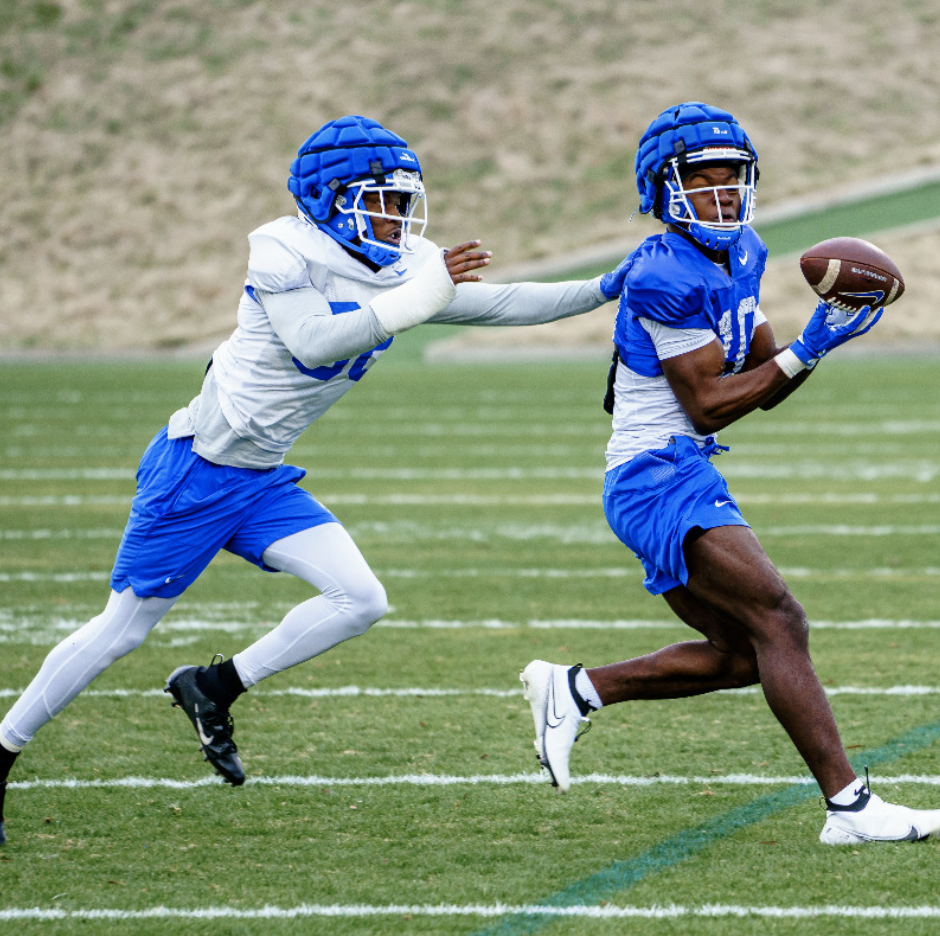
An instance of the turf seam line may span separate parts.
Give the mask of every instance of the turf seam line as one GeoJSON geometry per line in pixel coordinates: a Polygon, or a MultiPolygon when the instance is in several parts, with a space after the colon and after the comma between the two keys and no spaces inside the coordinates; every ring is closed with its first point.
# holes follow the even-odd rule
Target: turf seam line
{"type": "MultiPolygon", "coordinates": [[[[783,790],[761,796],[747,804],[706,820],[697,827],[684,830],[631,859],[616,862],[567,886],[542,900],[536,902],[538,906],[561,907],[576,904],[595,905],[625,891],[646,878],[694,857],[721,839],[820,794],[818,786],[813,783],[790,786],[783,790]]],[[[850,758],[855,771],[862,774],[864,766],[877,766],[924,748],[940,737],[940,720],[916,728],[880,747],[850,758]]],[[[472,936],[531,936],[554,919],[551,915],[537,913],[509,916],[494,926],[477,932],[472,936]]]]}

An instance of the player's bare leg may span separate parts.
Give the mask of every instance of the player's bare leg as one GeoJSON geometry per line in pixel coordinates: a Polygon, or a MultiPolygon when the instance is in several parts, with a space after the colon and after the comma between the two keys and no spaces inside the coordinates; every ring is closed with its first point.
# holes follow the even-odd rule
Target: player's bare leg
{"type": "Polygon", "coordinates": [[[688,591],[726,619],[735,622],[747,635],[755,654],[760,683],[771,710],[783,726],[827,797],[833,796],[856,778],[844,750],[831,707],[813,666],[808,648],[808,624],[802,606],[796,601],[750,528],[729,526],[712,529],[687,543],[685,554],[689,572],[688,591]]]}
{"type": "MultiPolygon", "coordinates": [[[[704,634],[708,640],[682,642],[645,656],[584,671],[602,705],[631,700],[675,698],[760,682],[771,708],[808,765],[826,797],[826,822],[819,839],[826,844],[855,844],[873,841],[915,841],[940,834],[940,810],[918,810],[884,802],[860,781],[846,758],[830,706],[809,657],[806,618],[752,533],[747,527],[721,527],[686,542],[686,556],[690,575],[688,588],[678,587],[663,595],[680,619],[704,634]]],[[[578,681],[572,678],[570,695],[579,700],[578,681]]],[[[562,761],[567,782],[567,745],[562,761]]]]}
{"type": "Polygon", "coordinates": [[[619,663],[588,669],[588,675],[605,705],[625,701],[682,698],[725,689],[740,688],[756,684],[759,680],[756,656],[744,632],[717,615],[680,585],[663,596],[680,619],[704,635],[706,640],[680,642],[643,656],[619,663]]]}
{"type": "Polygon", "coordinates": [[[829,702],[816,674],[808,651],[808,627],[802,607],[794,598],[748,526],[718,527],[686,540],[685,554],[689,573],[688,588],[675,588],[664,596],[681,619],[710,638],[706,641],[680,643],[647,656],[587,671],[604,704],[633,699],[675,698],[760,682],[770,708],[788,734],[826,796],[834,796],[857,776],[846,757],[829,702]]]}

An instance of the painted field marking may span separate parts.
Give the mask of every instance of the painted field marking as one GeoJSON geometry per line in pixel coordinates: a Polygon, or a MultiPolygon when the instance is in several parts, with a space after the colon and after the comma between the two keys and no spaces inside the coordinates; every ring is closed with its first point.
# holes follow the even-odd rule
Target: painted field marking
{"type": "MultiPolygon", "coordinates": [[[[419,687],[389,688],[363,687],[351,685],[342,687],[292,688],[267,690],[254,688],[251,697],[339,698],[344,699],[357,697],[370,698],[448,698],[463,697],[522,698],[522,690],[518,688],[507,689],[491,688],[423,688],[419,687]]],[[[867,696],[918,697],[940,695],[940,686],[901,685],[888,687],[824,686],[827,696],[867,696]]],[[[165,698],[163,688],[137,689],[85,689],[78,698],[165,698]]],[[[710,696],[762,696],[761,687],[747,687],[739,689],[715,690],[710,696]]],[[[18,698],[25,690],[13,688],[0,688],[0,698],[18,698]]]]}
{"type": "MultiPolygon", "coordinates": [[[[783,790],[761,796],[749,803],[704,821],[665,840],[631,859],[616,862],[561,889],[537,902],[538,906],[550,908],[578,905],[596,905],[621,893],[646,878],[693,858],[718,841],[819,794],[816,783],[792,785],[783,790]]],[[[851,758],[853,768],[860,773],[864,767],[887,763],[926,747],[940,737],[940,720],[916,728],[880,747],[851,758]]],[[[508,915],[492,927],[477,932],[474,936],[521,936],[536,933],[553,920],[552,914],[535,912],[522,915],[508,915]]]]}
{"type": "MultiPolygon", "coordinates": [[[[447,481],[516,481],[603,480],[604,466],[601,462],[587,466],[560,467],[483,467],[433,468],[353,467],[343,470],[324,467],[317,469],[317,480],[370,481],[436,482],[447,481]]],[[[907,478],[927,482],[940,475],[940,468],[934,460],[923,458],[880,462],[844,459],[840,461],[839,476],[845,480],[875,480],[889,478],[907,478]]],[[[721,473],[729,478],[830,478],[833,470],[831,462],[808,459],[791,462],[764,462],[729,459],[720,463],[721,473]]],[[[85,467],[81,468],[0,468],[0,481],[134,481],[136,468],[85,467]]],[[[940,431],[939,422],[932,431],[940,431]]]]}
{"type": "Polygon", "coordinates": [[[940,918],[940,906],[895,907],[834,905],[781,907],[708,904],[700,906],[667,905],[654,907],[578,905],[550,907],[534,904],[515,905],[495,903],[459,905],[449,904],[427,905],[396,904],[384,905],[352,904],[302,904],[291,907],[266,906],[255,909],[224,907],[185,908],[160,906],[139,910],[105,909],[14,908],[0,909],[0,921],[133,920],[166,919],[221,920],[290,919],[302,918],[443,917],[521,917],[537,915],[541,917],[598,919],[628,919],[731,918],[806,919],[825,918],[870,920],[891,919],[923,919],[940,918]]]}
{"type": "MultiPolygon", "coordinates": [[[[626,567],[562,568],[524,568],[518,569],[496,568],[420,569],[414,568],[377,568],[377,576],[392,579],[445,578],[469,578],[485,580],[490,578],[549,579],[565,580],[638,578],[644,574],[641,566],[626,567]]],[[[829,569],[780,566],[779,570],[786,578],[810,580],[865,580],[875,577],[884,580],[922,578],[935,578],[940,576],[940,567],[884,567],[834,568],[829,569]]],[[[0,583],[27,582],[106,582],[110,580],[110,572],[99,571],[79,572],[45,571],[23,571],[14,573],[0,573],[0,583]]],[[[245,577],[248,570],[247,566],[222,566],[215,568],[213,575],[245,577]]]]}
{"type": "MultiPolygon", "coordinates": [[[[450,619],[403,619],[390,617],[376,623],[374,627],[384,629],[456,631],[465,630],[500,631],[512,630],[625,631],[658,630],[688,633],[688,628],[680,620],[587,620],[583,619],[527,620],[483,619],[470,620],[450,619]]],[[[12,612],[0,609],[0,644],[26,644],[37,646],[52,644],[81,627],[98,611],[96,607],[83,618],[51,617],[45,614],[12,612]]],[[[171,616],[162,621],[149,639],[153,645],[188,646],[205,634],[220,633],[253,637],[276,626],[277,620],[260,617],[252,621],[175,618],[171,616]]],[[[940,620],[868,619],[842,622],[810,621],[811,630],[940,630],[940,620]]],[[[220,605],[218,613],[231,610],[231,604],[220,605]]],[[[212,613],[217,610],[209,604],[200,609],[212,613]]],[[[272,613],[269,606],[264,613],[272,613]]]]}
{"type": "MultiPolygon", "coordinates": [[[[318,490],[315,495],[324,503],[329,505],[434,506],[566,506],[596,506],[600,501],[600,491],[587,494],[563,494],[559,493],[506,495],[468,494],[459,492],[439,494],[398,493],[382,494],[360,492],[326,493],[318,490]]],[[[873,492],[818,492],[783,492],[772,494],[735,493],[735,499],[744,506],[804,505],[911,505],[940,503],[940,494],[931,492],[900,494],[881,494],[873,492]]],[[[119,506],[126,509],[130,504],[132,495],[91,495],[70,494],[66,495],[0,495],[0,507],[54,507],[119,506]]]]}
{"type": "MultiPolygon", "coordinates": [[[[451,523],[441,526],[402,520],[398,521],[375,521],[346,524],[346,528],[355,540],[370,536],[393,537],[396,543],[451,540],[463,542],[486,542],[492,540],[530,541],[536,539],[548,539],[565,544],[614,546],[617,541],[607,524],[601,521],[594,523],[516,523],[498,522],[488,526],[462,526],[451,523]]],[[[836,524],[771,525],[760,530],[761,536],[778,538],[816,536],[867,537],[904,536],[937,536],[940,532],[940,524],[899,525],[895,524],[863,525],[836,524]]],[[[118,529],[8,529],[0,529],[0,540],[7,541],[94,539],[120,539],[122,531],[118,529]]]]}
{"type": "MultiPolygon", "coordinates": [[[[416,774],[340,777],[291,775],[248,777],[244,786],[271,787],[440,787],[463,786],[545,786],[551,793],[548,780],[544,773],[521,772],[511,774],[454,775],[416,774]]],[[[666,786],[688,786],[710,788],[721,786],[737,787],[786,785],[790,788],[811,789],[808,795],[818,795],[818,788],[810,775],[777,776],[734,774],[707,776],[682,776],[676,775],[638,776],[593,773],[571,777],[572,785],[600,785],[639,788],[666,786]]],[[[56,789],[160,789],[191,790],[214,786],[225,786],[225,780],[214,774],[209,774],[194,780],[136,776],[102,779],[61,778],[8,781],[8,789],[24,791],[56,789]]],[[[879,785],[902,785],[940,786],[940,776],[906,774],[883,777],[872,773],[873,780],[879,785]]]]}

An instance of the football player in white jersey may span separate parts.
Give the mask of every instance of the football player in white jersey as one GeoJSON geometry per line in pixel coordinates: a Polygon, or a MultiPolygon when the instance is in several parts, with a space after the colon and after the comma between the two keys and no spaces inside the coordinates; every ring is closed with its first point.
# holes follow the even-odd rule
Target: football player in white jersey
{"type": "Polygon", "coordinates": [[[647,239],[628,258],[614,334],[615,353],[605,408],[614,416],[604,486],[605,513],[614,532],[642,561],[649,593],[662,596],[676,615],[706,638],[673,645],[643,657],[590,669],[532,661],[521,674],[534,717],[538,758],[556,787],[569,789],[569,753],[591,710],[629,700],[679,698],[760,683],[767,702],[806,762],[826,798],[827,813],[821,841],[834,844],[924,838],[940,830],[940,810],[914,810],[884,802],[860,781],[845,754],[833,714],[809,656],[807,617],[745,521],[711,457],[724,448],[715,441],[717,431],[758,408],[770,409],[798,387],[825,353],[872,328],[882,311],[866,308],[841,325],[827,304],[821,302],[798,340],[780,349],[759,306],[759,290],[767,249],[751,227],[758,154],[740,125],[727,112],[698,101],[664,110],[642,136],[635,163],[641,210],[664,221],[667,231],[647,239]]]}
{"type": "Polygon", "coordinates": [[[341,523],[297,484],[306,472],[282,462],[299,435],[358,383],[393,343],[395,335],[424,322],[501,326],[535,324],[591,311],[620,294],[621,270],[587,281],[546,284],[489,285],[479,275],[492,256],[475,240],[444,250],[422,236],[428,217],[419,159],[403,139],[371,119],[352,115],[328,122],[305,141],[291,167],[288,185],[300,212],[264,225],[249,235],[248,271],[234,333],[215,350],[199,395],[175,414],[151,442],[140,463],[137,490],[112,573],[110,597],[103,612],[51,650],[33,681],[0,722],[0,842],[4,837],[2,798],[12,761],[38,731],[110,664],[137,647],[221,548],[266,569],[291,573],[309,583],[318,594],[291,610],[273,630],[230,658],[206,666],[182,665],[168,676],[166,690],[191,719],[206,757],[227,782],[239,786],[246,778],[234,741],[230,706],[240,694],[266,677],[303,662],[366,630],[387,611],[386,593],[341,523]]]}

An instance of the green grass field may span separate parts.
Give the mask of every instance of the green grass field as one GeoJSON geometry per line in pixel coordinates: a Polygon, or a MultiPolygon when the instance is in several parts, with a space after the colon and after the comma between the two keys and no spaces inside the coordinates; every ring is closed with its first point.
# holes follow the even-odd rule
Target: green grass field
{"type": "MultiPolygon", "coordinates": [[[[254,688],[233,709],[249,782],[237,791],[223,786],[201,760],[190,724],[160,691],[170,669],[238,651],[309,594],[303,585],[221,554],[140,649],[111,668],[40,734],[17,763],[7,798],[8,845],[0,851],[0,921],[9,933],[366,934],[721,934],[936,933],[938,844],[826,848],[817,843],[824,813],[798,756],[756,692],[614,707],[595,714],[593,731],[572,752],[576,783],[564,798],[538,779],[519,671],[532,658],[593,665],[643,653],[688,636],[661,601],[645,595],[639,565],[606,528],[599,497],[609,420],[601,409],[605,365],[423,366],[407,348],[381,365],[297,445],[290,460],[309,470],[305,485],[342,519],[387,587],[392,611],[369,634],[254,688]]],[[[799,394],[773,413],[754,415],[721,435],[733,451],[719,460],[746,515],[810,614],[814,657],[854,762],[870,765],[875,792],[921,808],[940,805],[940,698],[936,646],[940,568],[940,412],[936,360],[832,356],[799,394]]],[[[201,362],[5,364],[0,394],[1,712],[27,683],[51,646],[102,608],[140,453],[171,412],[199,391],[201,362]]]]}

